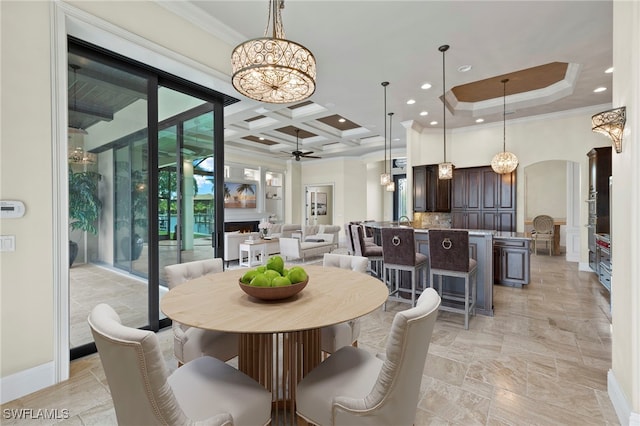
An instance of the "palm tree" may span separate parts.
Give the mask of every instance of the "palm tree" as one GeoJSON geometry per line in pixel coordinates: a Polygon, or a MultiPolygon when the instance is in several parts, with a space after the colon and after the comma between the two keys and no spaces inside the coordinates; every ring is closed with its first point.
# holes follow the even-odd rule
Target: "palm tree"
{"type": "Polygon", "coordinates": [[[253,194],[255,193],[252,184],[241,184],[237,187],[236,192],[239,195],[245,193],[249,193],[253,194]]]}

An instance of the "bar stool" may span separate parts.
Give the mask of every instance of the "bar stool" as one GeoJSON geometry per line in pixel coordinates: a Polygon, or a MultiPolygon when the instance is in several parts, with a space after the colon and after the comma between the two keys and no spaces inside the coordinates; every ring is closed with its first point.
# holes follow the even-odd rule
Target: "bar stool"
{"type": "Polygon", "coordinates": [[[429,230],[429,239],[430,281],[430,287],[434,287],[434,275],[438,275],[438,291],[443,302],[440,307],[441,310],[465,314],[465,329],[469,329],[469,313],[475,314],[477,283],[477,261],[469,257],[469,240],[468,231],[456,230],[429,230]],[[442,281],[442,276],[459,277],[464,278],[464,295],[460,292],[447,292],[443,294],[442,281]],[[453,302],[445,305],[444,301],[453,302]]]}
{"type": "Polygon", "coordinates": [[[428,257],[421,253],[416,253],[415,246],[415,238],[414,229],[410,228],[381,228],[383,256],[383,280],[390,289],[390,293],[389,298],[395,301],[409,303],[409,299],[412,307],[416,305],[417,294],[421,293],[427,285],[427,275],[428,257]],[[401,287],[400,271],[409,271],[411,274],[411,290],[401,287]],[[422,285],[419,290],[417,286],[417,279],[420,273],[422,273],[422,285]],[[400,297],[400,293],[410,293],[411,298],[407,299],[400,297]],[[395,272],[395,281],[390,279],[389,274],[393,269],[395,272]]]}
{"type": "MultiPolygon", "coordinates": [[[[373,272],[372,264],[376,263],[381,264],[383,261],[383,252],[382,247],[374,244],[365,244],[364,229],[362,225],[351,225],[351,229],[354,246],[355,255],[365,257],[369,260],[369,272],[373,275],[380,276],[376,273],[375,275],[373,272]]],[[[379,271],[382,271],[382,264],[379,268],[375,268],[379,271]]]]}

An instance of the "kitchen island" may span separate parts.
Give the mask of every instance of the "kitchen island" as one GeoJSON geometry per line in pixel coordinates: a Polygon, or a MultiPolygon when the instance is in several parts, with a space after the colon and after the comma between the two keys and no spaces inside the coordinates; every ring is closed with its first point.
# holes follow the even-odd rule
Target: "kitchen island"
{"type": "MultiPolygon", "coordinates": [[[[517,287],[521,287],[529,282],[529,272],[530,268],[529,257],[530,238],[521,233],[486,230],[469,230],[469,242],[470,256],[478,262],[477,285],[476,314],[493,316],[493,283],[517,287]]],[[[415,228],[416,251],[429,257],[429,229],[415,228]]],[[[460,278],[444,277],[443,284],[447,292],[464,293],[464,280],[460,278]]],[[[376,243],[380,244],[380,228],[403,226],[388,222],[368,222],[364,225],[372,230],[376,243]]]]}

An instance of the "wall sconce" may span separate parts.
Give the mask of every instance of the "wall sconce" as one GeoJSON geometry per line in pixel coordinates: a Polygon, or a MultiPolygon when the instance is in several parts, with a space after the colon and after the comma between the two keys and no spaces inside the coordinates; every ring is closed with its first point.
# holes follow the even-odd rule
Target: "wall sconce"
{"type": "Polygon", "coordinates": [[[624,128],[626,121],[626,107],[621,107],[619,108],[613,109],[601,112],[592,116],[592,130],[595,132],[601,133],[607,136],[611,139],[617,153],[622,152],[622,140],[624,128]]]}

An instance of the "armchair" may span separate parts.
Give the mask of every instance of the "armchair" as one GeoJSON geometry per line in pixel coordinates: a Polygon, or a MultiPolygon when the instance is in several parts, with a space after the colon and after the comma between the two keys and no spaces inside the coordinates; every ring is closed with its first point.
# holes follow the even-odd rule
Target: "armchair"
{"type": "Polygon", "coordinates": [[[116,414],[118,425],[149,425],[153,424],[176,425],[206,424],[211,425],[267,425],[271,420],[271,394],[260,385],[241,372],[219,360],[209,357],[202,357],[186,364],[171,374],[167,370],[156,334],[149,331],[122,326],[119,316],[109,305],[99,304],[90,313],[88,320],[108,383],[116,414]]]}
{"type": "Polygon", "coordinates": [[[435,290],[428,288],[421,294],[416,306],[395,315],[387,342],[386,355],[378,357],[362,349],[349,346],[341,348],[313,370],[298,384],[296,405],[299,418],[317,425],[414,425],[423,372],[429,345],[436,319],[440,298],[435,290]]]}
{"type": "MultiPolygon", "coordinates": [[[[226,361],[238,355],[239,340],[237,334],[220,332],[185,326],[173,320],[174,344],[174,354],[181,365],[201,356],[208,355],[226,361]]],[[[169,288],[171,289],[189,280],[205,275],[222,271],[222,259],[216,258],[166,266],[164,271],[167,275],[169,288]]]]}

